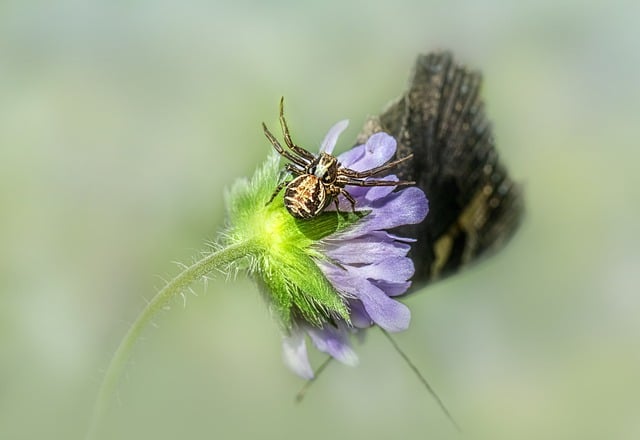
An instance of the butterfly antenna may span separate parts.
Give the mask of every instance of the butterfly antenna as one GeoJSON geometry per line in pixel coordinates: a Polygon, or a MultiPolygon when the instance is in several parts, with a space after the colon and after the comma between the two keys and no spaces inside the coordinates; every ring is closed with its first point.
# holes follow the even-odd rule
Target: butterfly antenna
{"type": "Polygon", "coordinates": [[[305,396],[307,391],[329,364],[333,358],[330,355],[318,368],[314,374],[314,377],[308,380],[307,381],[298,392],[295,397],[296,402],[299,403],[303,400],[305,396]]]}
{"type": "Polygon", "coordinates": [[[387,338],[397,352],[404,360],[432,396],[447,417],[458,432],[462,434],[462,430],[438,395],[426,379],[405,353],[401,349],[396,342],[386,330],[379,328],[387,338]]]}

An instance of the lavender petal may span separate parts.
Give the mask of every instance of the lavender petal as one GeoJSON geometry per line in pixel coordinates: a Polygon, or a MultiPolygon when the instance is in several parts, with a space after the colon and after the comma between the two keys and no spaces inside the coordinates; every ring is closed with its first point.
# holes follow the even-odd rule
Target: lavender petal
{"type": "MultiPolygon", "coordinates": [[[[369,188],[364,197],[368,203],[385,197],[389,194],[395,190],[396,186],[375,186],[369,188]]],[[[388,175],[376,180],[395,181],[400,180],[394,175],[388,175]]]]}
{"type": "Polygon", "coordinates": [[[406,306],[388,297],[384,292],[369,281],[363,278],[360,278],[351,272],[352,267],[348,267],[346,271],[343,269],[333,266],[323,265],[322,270],[325,275],[337,289],[357,297],[362,303],[366,312],[376,324],[385,329],[393,332],[405,330],[409,326],[410,318],[410,311],[406,306]]]}
{"type": "Polygon", "coordinates": [[[352,325],[356,328],[367,328],[373,326],[373,321],[366,311],[361,301],[354,299],[348,300],[351,320],[352,325]]]}
{"type": "Polygon", "coordinates": [[[342,330],[328,325],[321,329],[312,327],[306,330],[317,349],[330,355],[336,359],[348,365],[354,366],[358,364],[358,357],[351,347],[348,338],[348,334],[346,330],[342,330]]]}
{"type": "Polygon", "coordinates": [[[410,258],[404,257],[392,257],[372,264],[347,266],[347,270],[351,275],[366,279],[375,280],[386,280],[392,282],[402,282],[406,281],[412,277],[415,271],[413,262],[410,258]]]}
{"type": "MultiPolygon", "coordinates": [[[[411,187],[392,193],[388,196],[372,204],[373,212],[366,217],[366,221],[361,222],[349,231],[353,237],[353,234],[361,235],[369,231],[384,230],[403,225],[418,223],[424,219],[428,211],[428,202],[423,192],[419,188],[411,187]]],[[[343,236],[347,237],[347,233],[343,236]]]]}
{"type": "Polygon", "coordinates": [[[324,153],[331,154],[337,142],[337,140],[341,133],[348,127],[349,121],[347,120],[342,120],[332,126],[325,137],[321,145],[320,149],[320,153],[324,153]]]}
{"type": "Polygon", "coordinates": [[[390,297],[399,296],[403,294],[408,290],[411,285],[411,281],[396,282],[392,282],[385,280],[370,280],[374,285],[383,291],[390,297]]]}
{"type": "Polygon", "coordinates": [[[409,327],[410,319],[410,310],[403,304],[390,298],[381,290],[368,281],[362,284],[358,297],[362,302],[366,311],[375,323],[386,330],[392,332],[396,332],[405,330],[409,327]]]}
{"type": "Polygon", "coordinates": [[[350,168],[352,167],[354,163],[358,162],[365,154],[365,145],[359,145],[341,154],[337,157],[339,162],[343,167],[350,168]]]}
{"type": "Polygon", "coordinates": [[[406,244],[389,241],[381,241],[373,239],[373,235],[367,235],[362,237],[336,244],[328,244],[325,253],[331,258],[344,264],[370,264],[393,257],[405,257],[411,247],[406,244]]]}
{"type": "Polygon", "coordinates": [[[283,337],[283,361],[292,371],[303,378],[308,380],[313,378],[314,374],[309,362],[308,358],[304,333],[295,330],[290,336],[283,337]]]}
{"type": "MultiPolygon", "coordinates": [[[[396,140],[386,133],[380,132],[371,136],[364,146],[364,154],[358,160],[350,162],[348,167],[356,171],[366,171],[382,165],[389,161],[395,153],[396,149],[396,140]]],[[[346,161],[341,154],[339,161],[345,166],[346,161]]]]}

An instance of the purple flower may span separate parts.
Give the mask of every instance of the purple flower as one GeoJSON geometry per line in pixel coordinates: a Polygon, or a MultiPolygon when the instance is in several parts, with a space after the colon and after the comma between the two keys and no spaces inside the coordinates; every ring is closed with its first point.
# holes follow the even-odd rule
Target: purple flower
{"type": "MultiPolygon", "coordinates": [[[[313,245],[314,250],[327,258],[314,260],[320,269],[349,307],[350,323],[336,318],[334,324],[326,323],[321,329],[298,319],[290,333],[283,339],[283,352],[285,363],[296,373],[306,379],[313,378],[313,371],[309,363],[306,346],[306,334],[317,349],[348,365],[356,365],[359,360],[350,343],[350,336],[375,324],[392,333],[407,329],[410,321],[410,310],[393,297],[403,294],[409,288],[414,270],[413,262],[407,256],[412,240],[392,235],[386,231],[402,225],[420,223],[428,213],[428,203],[422,190],[416,187],[408,187],[395,190],[390,186],[367,187],[347,186],[346,190],[354,197],[357,210],[369,211],[369,214],[347,228],[324,238],[313,245]]],[[[384,164],[392,158],[396,150],[396,140],[385,133],[376,133],[369,138],[367,142],[339,155],[338,159],[342,165],[357,171],[365,171],[384,164]]],[[[338,137],[347,126],[349,121],[341,121],[331,128],[321,146],[320,152],[332,153],[338,137]]],[[[352,205],[341,196],[339,202],[340,211],[348,212],[352,205]]],[[[384,176],[385,180],[398,179],[394,176],[384,176]]]]}

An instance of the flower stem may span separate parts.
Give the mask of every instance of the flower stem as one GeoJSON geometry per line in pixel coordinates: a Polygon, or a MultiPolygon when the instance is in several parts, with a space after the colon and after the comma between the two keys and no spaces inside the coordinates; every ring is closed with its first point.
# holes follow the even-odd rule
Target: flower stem
{"type": "Polygon", "coordinates": [[[231,245],[207,255],[184,270],[176,276],[150,300],[129,329],[115,352],[107,369],[99,390],[86,439],[91,440],[98,438],[98,434],[104,418],[109,407],[112,396],[132,350],[140,334],[149,322],[165,305],[169,301],[194,282],[199,280],[205,275],[216,269],[221,270],[231,263],[242,258],[255,253],[257,247],[254,241],[249,240],[231,245]]]}

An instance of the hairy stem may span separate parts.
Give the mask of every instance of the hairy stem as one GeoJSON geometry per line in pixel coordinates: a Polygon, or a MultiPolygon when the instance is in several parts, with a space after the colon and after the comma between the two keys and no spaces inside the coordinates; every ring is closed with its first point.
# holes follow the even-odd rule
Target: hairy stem
{"type": "Polygon", "coordinates": [[[221,270],[231,263],[242,258],[255,253],[256,245],[253,241],[246,241],[237,244],[231,245],[208,255],[186,268],[176,276],[150,300],[129,329],[115,352],[107,369],[99,390],[86,439],[91,440],[97,438],[105,415],[108,409],[117,384],[137,339],[142,331],[158,311],[162,310],[165,304],[190,285],[215,269],[221,270]]]}

